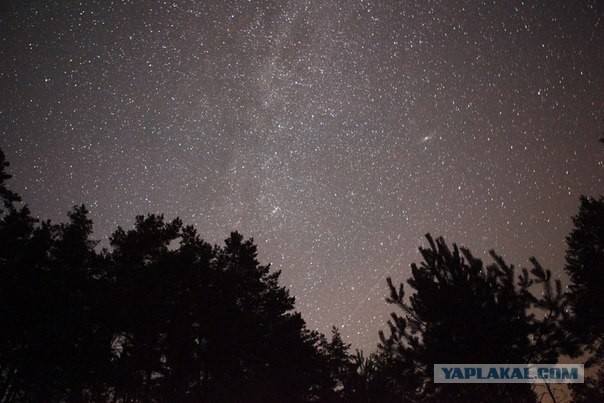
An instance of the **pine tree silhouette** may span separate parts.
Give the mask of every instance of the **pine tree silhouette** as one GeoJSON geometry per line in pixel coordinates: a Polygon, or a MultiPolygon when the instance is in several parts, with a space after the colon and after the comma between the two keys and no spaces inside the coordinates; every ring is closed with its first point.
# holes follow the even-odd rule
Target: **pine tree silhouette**
{"type": "Polygon", "coordinates": [[[0,344],[0,400],[4,402],[23,401],[104,401],[127,402],[158,401],[293,401],[315,401],[335,397],[337,366],[345,349],[338,334],[329,344],[319,332],[308,330],[300,314],[294,311],[294,299],[286,288],[279,285],[279,273],[258,262],[256,244],[234,231],[222,246],[211,246],[200,238],[192,226],[184,226],[178,218],[167,223],[162,215],[137,216],[132,230],[118,228],[110,238],[110,250],[96,251],[96,242],[91,239],[92,223],[84,206],[73,207],[67,224],[38,223],[16,195],[6,185],[8,164],[0,151],[0,194],[4,208],[0,213],[0,319],[5,327],[0,344]]]}
{"type": "Polygon", "coordinates": [[[577,402],[587,402],[604,400],[604,342],[604,313],[602,309],[604,305],[604,294],[602,290],[604,286],[604,197],[594,198],[582,196],[578,213],[572,218],[574,227],[570,234],[566,237],[567,247],[565,271],[570,278],[569,299],[572,310],[572,316],[567,326],[570,334],[576,338],[587,354],[586,367],[598,367],[595,378],[586,380],[585,384],[572,385],[573,397],[577,402]]]}
{"type": "Polygon", "coordinates": [[[474,257],[469,250],[455,246],[451,250],[442,238],[434,240],[428,233],[429,248],[419,248],[423,258],[421,265],[411,265],[412,275],[407,282],[415,292],[406,301],[403,284],[396,288],[391,279],[387,279],[390,294],[387,301],[402,310],[403,316],[393,313],[388,323],[390,336],[380,332],[379,375],[386,378],[382,383],[391,384],[399,396],[406,396],[408,400],[427,401],[494,401],[535,401],[535,395],[529,385],[517,384],[461,385],[446,385],[434,384],[433,365],[451,363],[526,363],[550,362],[557,360],[558,350],[544,341],[552,338],[561,314],[562,295],[559,284],[555,291],[537,299],[530,293],[529,288],[536,283],[551,289],[551,272],[544,270],[535,259],[531,275],[525,268],[515,285],[515,267],[507,265],[501,257],[491,252],[494,264],[484,267],[482,261],[474,257]],[[542,306],[550,307],[550,322],[538,320],[529,310],[542,306]]]}

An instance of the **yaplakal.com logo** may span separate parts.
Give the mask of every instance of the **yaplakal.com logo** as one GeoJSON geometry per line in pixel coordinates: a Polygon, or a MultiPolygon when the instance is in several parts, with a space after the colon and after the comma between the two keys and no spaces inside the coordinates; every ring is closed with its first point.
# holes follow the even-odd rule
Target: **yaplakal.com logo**
{"type": "Polygon", "coordinates": [[[434,382],[437,383],[584,383],[584,364],[539,364],[434,364],[434,382]]]}

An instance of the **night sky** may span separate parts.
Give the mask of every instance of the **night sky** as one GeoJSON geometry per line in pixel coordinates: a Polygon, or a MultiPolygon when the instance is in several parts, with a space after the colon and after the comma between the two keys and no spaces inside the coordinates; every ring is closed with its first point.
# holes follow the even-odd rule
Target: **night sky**
{"type": "Polygon", "coordinates": [[[353,347],[373,349],[392,309],[383,301],[387,293],[385,277],[391,275],[396,282],[405,280],[426,232],[466,246],[482,258],[492,247],[509,262],[526,266],[531,255],[559,274],[563,261],[566,237],[581,194],[604,194],[604,145],[597,142],[604,129],[604,2],[599,0],[529,1],[282,1],[0,1],[0,145],[11,164],[11,188],[21,194],[36,216],[62,222],[73,204],[86,204],[95,223],[95,237],[107,246],[107,238],[119,224],[129,229],[138,213],[158,212],[196,226],[205,240],[220,244],[233,229],[257,241],[261,261],[283,271],[281,283],[290,288],[309,327],[327,333],[336,324],[353,347]]]}

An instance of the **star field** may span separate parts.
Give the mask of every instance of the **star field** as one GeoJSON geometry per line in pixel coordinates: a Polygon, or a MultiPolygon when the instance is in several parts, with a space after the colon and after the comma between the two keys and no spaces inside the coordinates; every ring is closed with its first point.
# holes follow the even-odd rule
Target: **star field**
{"type": "Polygon", "coordinates": [[[388,274],[397,282],[405,279],[426,231],[469,247],[479,257],[492,248],[513,264],[524,265],[532,255],[559,274],[564,261],[565,238],[582,194],[603,194],[604,148],[599,144],[604,106],[604,5],[598,1],[332,1],[107,1],[9,1],[0,6],[0,144],[11,164],[12,186],[40,217],[62,222],[71,205],[85,203],[95,223],[95,236],[104,246],[117,225],[130,226],[136,215],[157,211],[195,225],[207,241],[220,242],[234,229],[257,241],[261,260],[283,271],[281,283],[289,286],[308,325],[327,333],[333,323],[354,347],[373,348],[391,310],[384,301],[388,274]]]}

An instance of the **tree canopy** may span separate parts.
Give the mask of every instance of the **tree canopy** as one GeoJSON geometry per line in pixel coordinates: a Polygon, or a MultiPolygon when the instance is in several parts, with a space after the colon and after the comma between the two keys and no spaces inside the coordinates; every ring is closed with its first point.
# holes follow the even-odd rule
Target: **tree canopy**
{"type": "Polygon", "coordinates": [[[17,194],[8,188],[8,163],[0,149],[0,319],[3,331],[0,340],[0,402],[79,401],[150,402],[154,401],[295,402],[322,401],[337,402],[539,401],[545,393],[556,402],[559,395],[547,385],[541,388],[524,384],[450,385],[434,384],[434,363],[556,363],[562,355],[587,358],[586,365],[595,368],[596,376],[572,388],[574,400],[583,402],[604,400],[602,288],[604,281],[604,198],[583,197],[568,238],[565,270],[571,280],[567,289],[532,257],[531,267],[517,269],[491,250],[492,263],[486,265],[466,248],[447,244],[444,239],[426,235],[428,246],[420,248],[422,262],[411,265],[411,276],[398,286],[388,277],[386,302],[396,309],[387,324],[387,332],[380,331],[377,350],[367,355],[360,350],[353,354],[336,326],[329,337],[308,329],[288,289],[279,284],[280,273],[259,262],[256,243],[233,231],[221,245],[212,245],[202,239],[194,227],[156,213],[136,217],[133,228],[118,227],[110,237],[109,248],[100,250],[93,237],[93,223],[85,205],[74,206],[62,224],[36,220],[17,194]]]}
{"type": "Polygon", "coordinates": [[[0,154],[0,194],[5,205],[0,222],[0,313],[4,331],[0,346],[0,396],[3,401],[310,401],[335,396],[339,364],[345,357],[347,349],[336,331],[332,343],[317,332],[308,330],[300,314],[294,311],[294,298],[279,282],[280,273],[258,263],[255,243],[236,232],[231,233],[222,246],[213,246],[202,240],[192,226],[185,226],[179,218],[167,222],[162,215],[137,216],[133,229],[118,228],[110,238],[110,250],[96,251],[97,242],[91,239],[93,226],[85,206],[75,206],[68,214],[69,221],[64,224],[41,223],[32,218],[27,206],[19,206],[20,197],[7,188],[4,155],[0,154]]]}

